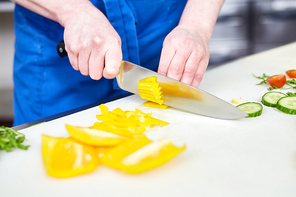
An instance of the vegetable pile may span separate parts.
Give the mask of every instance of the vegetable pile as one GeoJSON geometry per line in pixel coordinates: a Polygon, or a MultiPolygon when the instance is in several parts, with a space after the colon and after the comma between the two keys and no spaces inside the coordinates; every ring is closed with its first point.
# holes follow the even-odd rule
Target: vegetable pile
{"type": "Polygon", "coordinates": [[[25,135],[13,129],[3,126],[1,126],[0,129],[0,150],[4,150],[8,152],[10,152],[17,148],[21,149],[26,150],[30,147],[29,146],[28,144],[27,146],[22,144],[25,140],[25,135]]]}
{"type": "Polygon", "coordinates": [[[186,146],[176,147],[169,138],[164,138],[157,141],[149,140],[143,133],[149,131],[151,127],[160,126],[167,126],[169,123],[152,117],[152,113],[145,113],[139,110],[131,111],[124,111],[119,108],[109,111],[107,107],[103,104],[99,106],[101,114],[96,116],[99,121],[94,123],[91,127],[84,127],[69,125],[65,125],[70,137],[68,138],[58,138],[42,135],[42,150],[45,167],[50,176],[61,178],[70,177],[90,172],[94,170],[101,163],[113,168],[121,170],[130,173],[137,173],[142,172],[163,164],[184,150],[186,146]]]}
{"type": "Polygon", "coordinates": [[[157,77],[149,77],[139,81],[138,85],[139,93],[140,97],[147,100],[152,101],[161,105],[163,104],[162,93],[160,85],[157,81],[157,77]]]}
{"type": "MultiPolygon", "coordinates": [[[[275,107],[279,110],[287,114],[294,115],[296,114],[296,93],[289,92],[285,93],[277,91],[271,91],[276,89],[279,90],[292,89],[296,89],[296,72],[295,68],[290,70],[286,71],[286,74],[280,74],[269,76],[264,73],[262,76],[258,76],[252,75],[256,78],[262,80],[258,85],[267,84],[271,85],[268,89],[270,91],[263,95],[261,101],[263,105],[270,107],[275,107]],[[291,78],[287,80],[286,75],[291,78]]],[[[256,117],[261,115],[263,108],[260,103],[252,102],[248,102],[241,99],[233,99],[232,104],[240,104],[236,107],[243,111],[249,115],[248,117],[256,117]]]]}

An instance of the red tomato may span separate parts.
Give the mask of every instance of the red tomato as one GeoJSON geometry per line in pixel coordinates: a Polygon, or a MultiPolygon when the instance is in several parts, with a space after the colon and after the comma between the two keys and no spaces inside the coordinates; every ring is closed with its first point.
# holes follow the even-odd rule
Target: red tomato
{"type": "Polygon", "coordinates": [[[284,75],[275,75],[271,76],[267,78],[267,82],[269,83],[271,87],[275,87],[280,88],[284,86],[286,82],[286,76],[284,75]]]}
{"type": "Polygon", "coordinates": [[[286,74],[291,78],[296,78],[296,69],[293,69],[286,71],[286,74]]]}

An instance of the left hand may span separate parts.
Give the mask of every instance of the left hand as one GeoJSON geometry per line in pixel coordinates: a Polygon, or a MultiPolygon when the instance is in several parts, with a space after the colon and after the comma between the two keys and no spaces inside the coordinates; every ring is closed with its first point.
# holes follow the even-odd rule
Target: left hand
{"type": "Polygon", "coordinates": [[[208,65],[209,59],[210,54],[208,46],[208,42],[206,40],[206,36],[204,36],[195,30],[194,28],[181,26],[179,25],[173,30],[167,36],[164,41],[159,65],[158,72],[159,73],[192,86],[198,87],[202,79],[208,65]]]}

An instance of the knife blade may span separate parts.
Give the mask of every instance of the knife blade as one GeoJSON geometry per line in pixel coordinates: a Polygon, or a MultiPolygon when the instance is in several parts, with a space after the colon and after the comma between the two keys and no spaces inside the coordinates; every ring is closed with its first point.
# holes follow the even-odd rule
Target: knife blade
{"type": "Polygon", "coordinates": [[[141,79],[143,79],[154,76],[157,77],[157,81],[160,85],[162,92],[164,103],[165,104],[174,108],[177,109],[196,114],[220,119],[237,119],[246,117],[248,115],[243,112],[231,104],[217,97],[199,89],[193,87],[150,70],[135,64],[126,61],[122,61],[119,74],[116,78],[120,88],[126,91],[139,95],[138,84],[141,79]]]}

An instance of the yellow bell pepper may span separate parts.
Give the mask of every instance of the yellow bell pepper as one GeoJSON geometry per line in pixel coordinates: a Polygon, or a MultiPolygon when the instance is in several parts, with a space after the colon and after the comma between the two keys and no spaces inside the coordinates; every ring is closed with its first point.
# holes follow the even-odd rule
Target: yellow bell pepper
{"type": "Polygon", "coordinates": [[[101,130],[94,127],[82,127],[78,126],[66,125],[66,128],[71,137],[83,143],[85,143],[89,145],[98,146],[114,146],[126,140],[126,137],[112,133],[101,130]]]}
{"type": "Polygon", "coordinates": [[[97,152],[98,157],[100,158],[104,156],[107,152],[114,148],[114,146],[98,147],[100,146],[96,147],[95,148],[97,152]]]}
{"type": "Polygon", "coordinates": [[[164,104],[159,104],[151,101],[147,101],[143,103],[144,106],[149,107],[156,108],[165,109],[169,108],[169,106],[164,104]]]}
{"type": "Polygon", "coordinates": [[[101,159],[102,163],[109,166],[113,168],[119,169],[129,173],[137,173],[145,171],[161,165],[168,161],[181,152],[187,148],[184,146],[179,148],[174,145],[169,138],[164,138],[160,140],[154,142],[150,140],[144,135],[139,136],[128,140],[108,151],[101,159]]]}
{"type": "Polygon", "coordinates": [[[136,135],[142,134],[143,132],[147,131],[151,128],[158,125],[160,126],[164,126],[168,124],[167,122],[159,120],[155,118],[151,117],[153,113],[145,113],[137,109],[134,111],[124,111],[119,108],[117,108],[112,111],[108,111],[108,107],[100,105],[100,109],[103,109],[102,114],[95,116],[102,122],[97,122],[90,128],[94,128],[99,130],[106,131],[119,135],[130,137],[136,135]]]}
{"type": "Polygon", "coordinates": [[[139,94],[141,98],[160,104],[160,105],[164,103],[163,99],[162,98],[162,93],[160,85],[157,81],[157,79],[155,76],[140,80],[138,84],[139,94]]]}
{"type": "Polygon", "coordinates": [[[99,158],[96,150],[94,147],[86,145],[87,144],[82,144],[70,138],[56,138],[45,135],[42,135],[42,151],[43,159],[47,173],[51,176],[59,178],[73,177],[74,176],[90,172],[94,170],[99,164],[99,158]]]}
{"type": "Polygon", "coordinates": [[[147,77],[149,78],[142,79],[139,81],[140,83],[147,82],[157,82],[157,77],[155,76],[151,76],[153,77],[147,77]]]}
{"type": "Polygon", "coordinates": [[[241,104],[247,102],[247,101],[241,98],[239,99],[233,99],[232,102],[234,104],[241,104]]]}

